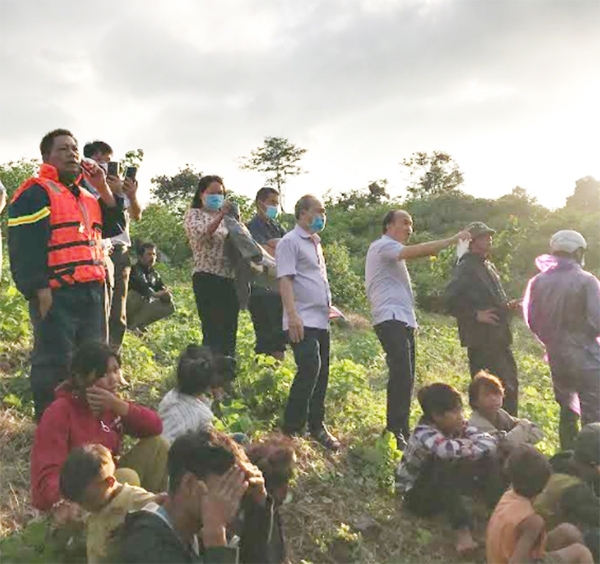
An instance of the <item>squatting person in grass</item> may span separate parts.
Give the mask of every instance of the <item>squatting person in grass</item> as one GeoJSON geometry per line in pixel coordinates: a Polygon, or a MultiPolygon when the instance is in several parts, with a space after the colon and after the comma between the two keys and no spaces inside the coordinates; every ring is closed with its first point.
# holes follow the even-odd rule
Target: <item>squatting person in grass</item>
{"type": "MultiPolygon", "coordinates": [[[[270,355],[281,360],[285,357],[286,339],[282,327],[283,308],[280,293],[276,283],[272,284],[272,278],[266,276],[253,278],[249,307],[255,331],[256,338],[255,353],[270,355]]],[[[247,225],[252,236],[271,256],[275,257],[277,244],[285,234],[285,230],[276,220],[279,210],[279,193],[276,189],[269,187],[262,187],[256,195],[256,208],[257,212],[247,225]]]]}
{"type": "Polygon", "coordinates": [[[504,409],[510,414],[516,417],[518,410],[518,390],[517,367],[511,348],[512,338],[510,326],[510,313],[520,307],[520,300],[509,300],[503,288],[498,271],[488,258],[492,246],[494,230],[480,222],[473,222],[467,228],[471,236],[469,251],[462,255],[454,270],[452,278],[446,289],[446,304],[449,311],[457,320],[461,344],[467,348],[471,375],[473,377],[481,370],[487,370],[501,380],[505,390],[504,409]]]}
{"type": "Polygon", "coordinates": [[[123,220],[123,202],[110,191],[104,171],[93,161],[80,161],[77,141],[69,130],[57,129],[44,136],[40,146],[43,162],[37,175],[27,180],[15,193],[9,207],[9,250],[12,275],[18,289],[28,301],[34,336],[32,358],[31,383],[36,419],[40,419],[44,410],[53,401],[55,387],[68,377],[69,362],[76,347],[87,340],[102,340],[104,328],[104,286],[106,275],[101,239],[118,234],[123,220]],[[90,192],[90,187],[97,191],[99,199],[90,192]]]}
{"type": "Polygon", "coordinates": [[[413,231],[413,221],[410,215],[402,210],[395,210],[387,213],[383,220],[383,236],[371,244],[367,253],[365,274],[367,295],[370,302],[375,331],[385,351],[389,374],[387,401],[387,430],[395,434],[399,450],[403,449],[410,433],[409,418],[415,371],[415,352],[414,331],[417,326],[411,279],[404,261],[437,254],[441,250],[456,243],[461,239],[469,239],[469,233],[461,232],[451,238],[414,245],[405,245],[413,231]]]}
{"type": "Polygon", "coordinates": [[[108,448],[117,462],[120,474],[119,480],[157,493],[166,490],[168,442],[161,436],[162,423],[157,413],[150,409],[121,399],[117,394],[118,387],[124,382],[118,355],[106,344],[90,342],[83,345],[77,351],[73,360],[71,378],[57,389],[57,398],[46,410],[36,431],[31,456],[31,496],[33,505],[43,511],[50,511],[58,524],[74,519],[78,512],[78,506],[61,498],[59,487],[60,470],[72,449],[88,444],[101,444],[108,448]],[[141,439],[131,450],[119,458],[125,434],[141,439]]]}
{"type": "Polygon", "coordinates": [[[327,448],[339,449],[339,442],[324,426],[325,408],[325,398],[328,384],[330,348],[329,317],[331,297],[325,261],[318,233],[324,228],[326,219],[323,203],[314,196],[306,195],[299,199],[295,207],[296,227],[283,237],[276,248],[276,265],[284,311],[283,327],[288,333],[297,366],[297,373],[291,388],[284,416],[283,430],[288,435],[301,434],[308,420],[309,433],[327,448]]]}
{"type": "Polygon", "coordinates": [[[560,407],[560,423],[559,432],[562,449],[571,449],[577,432],[578,416],[576,412],[580,411],[583,425],[600,421],[600,282],[594,275],[583,270],[584,255],[588,245],[583,236],[576,231],[564,230],[556,233],[550,240],[551,255],[544,255],[536,259],[536,265],[541,272],[529,282],[524,303],[525,317],[531,329],[546,347],[553,381],[556,400],[560,407]]]}

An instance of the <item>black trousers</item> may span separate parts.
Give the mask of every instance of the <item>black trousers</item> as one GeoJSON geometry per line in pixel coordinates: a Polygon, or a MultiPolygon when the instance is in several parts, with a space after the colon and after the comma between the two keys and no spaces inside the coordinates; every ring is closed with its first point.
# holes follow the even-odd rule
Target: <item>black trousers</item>
{"type": "Polygon", "coordinates": [[[405,494],[405,502],[407,509],[416,515],[423,517],[431,517],[443,512],[447,517],[453,529],[458,530],[472,527],[472,517],[463,499],[464,495],[482,494],[487,504],[491,509],[495,506],[503,492],[503,483],[500,472],[500,464],[496,458],[490,457],[476,461],[464,460],[442,460],[438,458],[433,458],[426,462],[412,488],[405,494]]]}
{"type": "Polygon", "coordinates": [[[304,339],[299,343],[291,343],[297,367],[297,372],[292,385],[285,411],[283,428],[285,433],[292,434],[302,432],[307,421],[310,433],[318,433],[323,427],[325,412],[325,398],[328,384],[329,372],[330,335],[328,330],[304,327],[304,339]]]}
{"type": "Polygon", "coordinates": [[[103,283],[87,283],[64,287],[52,291],[53,301],[51,308],[44,319],[40,318],[38,297],[32,298],[29,303],[30,314],[34,335],[34,347],[32,352],[31,385],[35,410],[35,418],[39,421],[45,408],[54,400],[54,388],[69,376],[69,367],[74,351],[85,341],[103,341],[104,297],[103,283]]]}
{"type": "Polygon", "coordinates": [[[202,327],[203,339],[203,345],[208,347],[215,352],[235,357],[238,321],[239,305],[234,280],[212,274],[196,272],[193,276],[193,286],[197,308],[202,327]]]}
{"type": "Polygon", "coordinates": [[[283,307],[280,294],[273,292],[269,292],[261,288],[257,289],[253,288],[250,298],[249,305],[249,309],[254,327],[256,339],[255,350],[256,354],[269,354],[275,352],[281,352],[285,351],[286,345],[286,338],[282,326],[283,307]]]}
{"type": "Polygon", "coordinates": [[[415,349],[414,330],[401,321],[395,320],[389,320],[373,326],[384,350],[389,371],[387,402],[387,429],[394,433],[402,433],[407,440],[410,434],[409,423],[410,409],[414,384],[415,368],[415,349]]]}
{"type": "Polygon", "coordinates": [[[129,281],[131,270],[131,265],[129,251],[126,247],[114,246],[110,256],[114,265],[114,284],[110,304],[109,320],[108,324],[109,330],[109,342],[118,352],[121,348],[127,326],[127,298],[129,281]]]}
{"type": "Polygon", "coordinates": [[[505,388],[504,409],[513,416],[516,416],[518,412],[518,392],[519,386],[517,376],[517,368],[516,363],[509,345],[499,347],[490,342],[489,344],[481,347],[468,347],[468,354],[471,376],[473,377],[481,370],[487,370],[501,380],[505,388]]]}

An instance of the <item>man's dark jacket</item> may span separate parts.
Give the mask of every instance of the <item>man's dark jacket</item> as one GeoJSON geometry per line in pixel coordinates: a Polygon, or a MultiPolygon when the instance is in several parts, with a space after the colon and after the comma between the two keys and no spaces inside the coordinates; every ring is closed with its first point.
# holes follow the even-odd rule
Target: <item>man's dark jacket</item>
{"type": "Polygon", "coordinates": [[[512,339],[509,324],[509,315],[506,307],[507,297],[502,287],[499,275],[494,266],[482,256],[466,252],[455,267],[451,281],[446,288],[445,299],[447,309],[457,320],[461,344],[466,347],[473,348],[492,345],[497,346],[509,345],[512,339]],[[477,310],[494,309],[500,320],[498,325],[477,322],[477,310]]]}
{"type": "Polygon", "coordinates": [[[118,542],[120,548],[117,561],[132,564],[184,564],[193,563],[216,564],[232,564],[236,562],[243,564],[261,564],[267,561],[267,548],[270,543],[273,525],[273,501],[268,497],[266,506],[262,507],[245,500],[245,517],[243,521],[243,529],[240,533],[239,556],[237,549],[227,547],[201,548],[199,558],[194,552],[184,545],[170,526],[155,513],[145,510],[130,513],[119,533],[118,542]]]}

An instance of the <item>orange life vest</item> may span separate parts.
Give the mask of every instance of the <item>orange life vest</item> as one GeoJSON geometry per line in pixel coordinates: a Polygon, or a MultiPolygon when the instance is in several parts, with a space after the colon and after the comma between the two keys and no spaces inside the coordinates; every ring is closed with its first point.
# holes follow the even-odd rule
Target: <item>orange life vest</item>
{"type": "Polygon", "coordinates": [[[35,184],[44,187],[50,199],[50,223],[51,233],[48,245],[48,266],[49,286],[55,289],[65,285],[105,280],[104,251],[100,244],[102,236],[102,214],[97,198],[80,185],[82,176],[74,182],[79,186],[80,193],[78,198],[65,186],[59,182],[56,167],[43,163],[37,177],[33,177],[24,182],[12,198],[14,202],[26,189],[35,184]]]}

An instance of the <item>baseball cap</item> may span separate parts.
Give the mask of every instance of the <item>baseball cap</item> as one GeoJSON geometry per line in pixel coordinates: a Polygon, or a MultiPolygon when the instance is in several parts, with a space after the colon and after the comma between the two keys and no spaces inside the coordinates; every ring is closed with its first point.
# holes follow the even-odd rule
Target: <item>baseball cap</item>
{"type": "Polygon", "coordinates": [[[471,235],[473,238],[477,237],[481,235],[488,234],[492,235],[496,233],[496,230],[492,229],[482,222],[475,221],[469,224],[466,229],[471,235]]]}
{"type": "Polygon", "coordinates": [[[550,248],[551,252],[561,252],[572,253],[580,248],[587,249],[587,244],[585,238],[578,232],[571,230],[561,230],[553,235],[550,241],[550,248]]]}
{"type": "Polygon", "coordinates": [[[576,459],[584,463],[596,466],[600,464],[600,423],[596,422],[585,425],[575,439],[575,446],[574,450],[576,459]]]}

